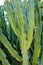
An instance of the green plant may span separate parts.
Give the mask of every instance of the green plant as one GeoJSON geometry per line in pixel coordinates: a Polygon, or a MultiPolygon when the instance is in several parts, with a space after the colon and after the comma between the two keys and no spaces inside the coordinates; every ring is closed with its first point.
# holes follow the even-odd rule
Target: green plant
{"type": "MultiPolygon", "coordinates": [[[[6,36],[2,32],[0,28],[0,40],[2,44],[4,45],[5,48],[7,48],[8,51],[9,51],[10,54],[12,55],[12,57],[14,57],[17,61],[22,62],[22,65],[30,65],[30,63],[28,59],[28,51],[30,49],[33,38],[34,27],[35,28],[35,19],[36,19],[36,27],[37,27],[36,32],[35,32],[34,37],[35,37],[35,43],[34,43],[34,52],[33,52],[33,57],[32,57],[33,61],[32,61],[32,65],[36,65],[36,63],[40,53],[40,38],[41,38],[41,17],[40,17],[40,4],[39,3],[37,9],[35,10],[35,8],[34,8],[34,0],[30,0],[29,3],[28,2],[26,2],[26,0],[24,1],[24,3],[23,2],[24,5],[27,9],[28,10],[28,25],[27,26],[28,26],[27,32],[25,32],[25,17],[23,16],[23,12],[22,12],[23,11],[22,6],[21,7],[20,0],[17,1],[17,0],[14,0],[12,1],[12,0],[9,1],[7,0],[5,1],[5,4],[4,7],[6,12],[8,13],[6,15],[7,16],[6,18],[7,18],[8,21],[12,29],[12,30],[17,37],[19,41],[20,49],[21,50],[22,57],[18,55],[18,52],[16,50],[12,48],[11,43],[7,40],[6,36]],[[35,13],[34,11],[36,11],[35,13]],[[37,54],[36,52],[38,52],[37,54]],[[35,16],[36,15],[36,17],[35,16]],[[19,9],[18,9],[19,8],[19,9]]],[[[7,65],[10,65],[6,59],[6,56],[2,50],[2,49],[0,49],[0,60],[2,60],[2,63],[3,65],[6,65],[6,63],[8,63],[7,65]],[[3,61],[3,56],[4,56],[4,61],[3,61]],[[2,56],[2,57],[1,56],[2,56]],[[6,61],[5,60],[6,60],[6,61]]]]}

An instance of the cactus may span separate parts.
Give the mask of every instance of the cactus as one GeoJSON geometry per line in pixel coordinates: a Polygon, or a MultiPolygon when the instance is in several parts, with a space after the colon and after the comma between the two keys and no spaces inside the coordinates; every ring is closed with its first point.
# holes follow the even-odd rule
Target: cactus
{"type": "Polygon", "coordinates": [[[38,11],[36,8],[36,14],[35,12],[36,18],[36,27],[37,27],[35,35],[35,42],[34,47],[33,58],[32,65],[36,65],[38,58],[40,54],[40,46],[41,34],[41,19],[40,10],[40,6],[38,2],[38,11]]]}
{"type": "MultiPolygon", "coordinates": [[[[28,51],[30,48],[33,40],[33,33],[35,38],[35,43],[34,43],[34,52],[33,52],[33,57],[32,58],[33,60],[32,60],[32,65],[38,65],[36,63],[40,53],[40,39],[41,39],[41,17],[40,17],[40,4],[39,3],[35,13],[35,7],[34,6],[35,3],[34,3],[34,0],[30,0],[29,3],[28,2],[26,2],[26,0],[23,3],[23,6],[28,10],[28,15],[27,15],[27,19],[25,23],[25,16],[27,12],[25,13],[25,15],[23,15],[23,8],[22,8],[22,5],[21,5],[20,0],[17,1],[17,0],[11,0],[9,1],[9,0],[7,0],[5,1],[4,8],[7,13],[5,18],[7,18],[8,22],[11,27],[11,29],[12,29],[13,33],[16,35],[19,42],[19,45],[20,45],[21,55],[22,55],[22,57],[18,54],[18,52],[12,47],[11,43],[8,40],[5,35],[3,34],[3,32],[2,32],[3,30],[1,30],[1,28],[0,28],[0,40],[2,45],[3,44],[4,46],[8,51],[13,58],[15,58],[18,62],[22,62],[22,65],[30,65],[29,59],[28,59],[28,51]],[[37,26],[37,29],[36,32],[34,33],[34,27],[35,27],[35,19],[36,19],[36,26],[37,26]],[[28,26],[28,28],[26,32],[25,29],[26,28],[25,25],[27,21],[27,25],[26,26],[28,26]],[[36,18],[35,18],[35,15],[36,15],[36,18]],[[37,53],[36,53],[37,52],[37,53]]],[[[0,48],[0,51],[1,53],[0,53],[0,57],[3,65],[6,65],[5,63],[8,63],[7,65],[10,65],[9,62],[7,61],[5,53],[3,52],[3,50],[0,48]],[[3,56],[4,56],[4,61],[3,61],[3,56]],[[2,55],[2,56],[1,56],[2,55]]],[[[14,39],[13,39],[13,42],[14,42],[14,39]]],[[[14,37],[13,37],[14,38],[14,37]]]]}

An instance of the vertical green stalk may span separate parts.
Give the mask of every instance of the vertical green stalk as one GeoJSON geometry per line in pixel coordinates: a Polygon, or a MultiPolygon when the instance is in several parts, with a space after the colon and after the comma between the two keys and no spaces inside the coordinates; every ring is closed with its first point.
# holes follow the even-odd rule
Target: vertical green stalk
{"type": "Polygon", "coordinates": [[[23,34],[21,38],[20,45],[21,46],[21,50],[23,61],[23,65],[28,65],[28,56],[26,46],[26,38],[24,34],[23,34]]]}
{"type": "Polygon", "coordinates": [[[28,57],[26,48],[24,48],[24,51],[22,57],[23,55],[23,65],[28,65],[28,57]]]}
{"type": "Polygon", "coordinates": [[[41,65],[43,65],[43,54],[42,52],[41,61],[41,65]]]}
{"type": "Polygon", "coordinates": [[[28,39],[26,45],[27,51],[29,49],[33,38],[33,34],[34,26],[35,25],[34,22],[34,0],[30,0],[29,3],[29,13],[28,24],[28,28],[29,26],[28,31],[28,38],[27,36],[28,39]]]}
{"type": "Polygon", "coordinates": [[[36,65],[36,63],[40,53],[40,45],[41,33],[41,22],[40,11],[40,7],[38,5],[38,10],[37,8],[35,13],[36,15],[36,27],[37,27],[35,35],[35,40],[34,49],[33,58],[32,65],[36,65]]]}
{"type": "Polygon", "coordinates": [[[29,65],[28,57],[28,53],[27,52],[30,47],[30,44],[32,40],[33,36],[34,23],[34,0],[30,0],[29,5],[29,13],[28,26],[29,26],[28,33],[28,38],[27,36],[28,40],[26,40],[26,37],[24,33],[24,30],[22,30],[22,33],[20,41],[21,50],[23,61],[23,65],[29,65]]]}

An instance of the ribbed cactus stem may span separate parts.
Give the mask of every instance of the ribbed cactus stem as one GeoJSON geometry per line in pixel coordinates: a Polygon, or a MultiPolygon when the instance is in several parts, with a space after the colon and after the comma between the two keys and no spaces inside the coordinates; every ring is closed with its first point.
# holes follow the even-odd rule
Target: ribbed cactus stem
{"type": "Polygon", "coordinates": [[[38,5],[38,11],[36,8],[36,14],[35,12],[36,16],[36,23],[37,29],[35,35],[35,40],[34,49],[33,58],[32,65],[36,65],[36,63],[40,53],[40,45],[41,33],[41,22],[40,11],[40,7],[38,5]]]}
{"type": "Polygon", "coordinates": [[[24,51],[22,56],[23,58],[23,65],[28,65],[28,57],[26,48],[24,48],[24,51]]]}
{"type": "Polygon", "coordinates": [[[28,39],[26,45],[27,51],[29,49],[33,38],[33,32],[35,23],[34,22],[34,18],[35,20],[34,15],[34,0],[30,0],[29,3],[29,16],[28,23],[29,21],[28,25],[29,29],[28,27],[28,38],[27,36],[28,39]]]}
{"type": "Polygon", "coordinates": [[[28,55],[26,47],[26,38],[24,33],[23,36],[22,35],[20,43],[21,49],[21,50],[23,61],[23,65],[28,65],[28,55]]]}

